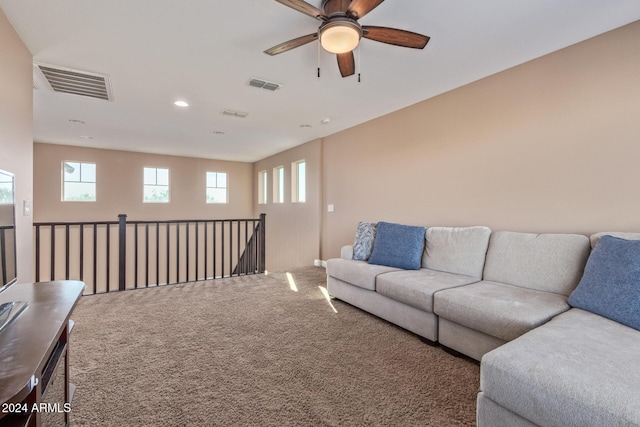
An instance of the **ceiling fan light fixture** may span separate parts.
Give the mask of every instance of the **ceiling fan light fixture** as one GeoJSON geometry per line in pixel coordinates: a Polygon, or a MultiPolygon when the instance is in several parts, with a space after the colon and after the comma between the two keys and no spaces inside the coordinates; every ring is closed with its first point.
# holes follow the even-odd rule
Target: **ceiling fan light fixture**
{"type": "Polygon", "coordinates": [[[324,50],[330,53],[339,54],[352,51],[358,46],[362,33],[360,26],[356,23],[349,20],[341,20],[328,23],[321,27],[319,31],[320,42],[324,50]]]}

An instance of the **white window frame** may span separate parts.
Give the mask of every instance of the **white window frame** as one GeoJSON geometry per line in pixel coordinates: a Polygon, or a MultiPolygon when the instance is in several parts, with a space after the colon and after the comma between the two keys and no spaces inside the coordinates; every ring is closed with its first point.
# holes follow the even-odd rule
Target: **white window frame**
{"type": "Polygon", "coordinates": [[[292,162],[291,167],[291,193],[292,203],[306,203],[306,161],[303,159],[298,161],[292,162]],[[302,165],[304,169],[301,172],[300,168],[302,165]]]}
{"type": "Polygon", "coordinates": [[[263,170],[258,173],[258,204],[267,204],[268,200],[268,177],[267,170],[263,170]]]}
{"type": "Polygon", "coordinates": [[[278,166],[273,169],[273,203],[278,204],[284,203],[284,166],[278,166]]]}
{"type": "Polygon", "coordinates": [[[143,203],[170,203],[170,169],[165,167],[145,166],[143,169],[143,203]],[[147,187],[151,187],[160,188],[166,187],[167,191],[167,200],[147,200],[145,191],[147,187]],[[149,184],[145,182],[145,177],[147,169],[155,169],[155,177],[154,184],[149,183],[149,184]],[[158,184],[158,170],[167,170],[167,184],[158,184]]]}
{"type": "Polygon", "coordinates": [[[68,160],[62,162],[61,168],[62,174],[61,202],[97,202],[97,164],[93,162],[72,161],[68,160]],[[93,184],[93,199],[67,199],[67,191],[65,191],[67,183],[72,184],[93,184]],[[65,165],[77,164],[79,169],[79,181],[66,180],[65,165]],[[83,166],[92,165],[94,168],[95,172],[93,181],[83,179],[83,174],[82,172],[83,166]]]}
{"type": "Polygon", "coordinates": [[[229,199],[229,195],[228,193],[229,189],[228,172],[208,171],[206,172],[205,181],[206,190],[205,193],[205,200],[207,204],[227,204],[229,199]],[[209,201],[209,189],[213,189],[218,190],[224,189],[224,201],[209,201]],[[210,174],[215,174],[215,186],[209,186],[209,182],[210,174]],[[224,186],[220,186],[220,175],[224,175],[224,186]]]}

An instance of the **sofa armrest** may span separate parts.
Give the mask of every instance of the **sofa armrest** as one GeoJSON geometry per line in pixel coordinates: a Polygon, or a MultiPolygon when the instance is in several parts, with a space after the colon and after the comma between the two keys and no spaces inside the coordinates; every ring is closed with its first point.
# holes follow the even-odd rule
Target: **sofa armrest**
{"type": "Polygon", "coordinates": [[[344,259],[353,259],[353,245],[346,245],[341,248],[341,258],[344,259]]]}

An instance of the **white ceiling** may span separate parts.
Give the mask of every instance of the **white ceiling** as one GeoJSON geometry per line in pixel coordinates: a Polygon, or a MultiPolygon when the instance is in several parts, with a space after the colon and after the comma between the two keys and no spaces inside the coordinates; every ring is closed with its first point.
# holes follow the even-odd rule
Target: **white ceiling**
{"type": "MultiPolygon", "coordinates": [[[[284,41],[316,31],[320,22],[272,0],[0,0],[0,5],[37,62],[110,75],[114,96],[112,102],[34,89],[34,139],[39,142],[253,162],[289,148],[353,126],[640,19],[640,0],[387,0],[361,20],[361,24],[402,28],[432,37],[425,50],[414,50],[363,40],[360,47],[361,83],[356,76],[341,79],[334,55],[320,53],[321,78],[317,79],[318,49],[315,42],[271,58],[262,51],[284,41]],[[252,76],[283,84],[280,90],[272,92],[247,86],[252,76]],[[249,117],[242,119],[220,115],[223,108],[249,112],[249,117]],[[172,103],[179,98],[188,101],[191,107],[179,108],[172,103]],[[320,122],[326,117],[332,119],[327,125],[320,122]]],[[[309,0],[318,8],[322,0],[309,0]]]]}

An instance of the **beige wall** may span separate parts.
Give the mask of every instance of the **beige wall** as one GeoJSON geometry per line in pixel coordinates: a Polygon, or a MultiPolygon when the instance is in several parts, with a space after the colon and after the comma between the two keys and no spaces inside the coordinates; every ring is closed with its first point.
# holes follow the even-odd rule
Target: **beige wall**
{"type": "Polygon", "coordinates": [[[34,147],[34,222],[57,221],[103,221],[116,220],[119,213],[127,214],[129,220],[206,219],[249,218],[253,215],[253,170],[251,164],[245,163],[139,153],[36,143],[34,147]],[[61,202],[61,187],[62,183],[61,166],[64,161],[96,162],[97,178],[97,202],[61,202]],[[142,203],[143,167],[153,167],[170,168],[170,203],[142,203]],[[205,177],[207,171],[228,172],[228,204],[205,204],[205,177]]]}
{"type": "Polygon", "coordinates": [[[32,217],[22,215],[22,204],[24,200],[32,201],[33,181],[33,143],[32,130],[33,126],[32,87],[32,56],[19,37],[1,9],[0,10],[0,148],[2,153],[0,157],[0,168],[15,173],[15,197],[18,208],[16,215],[17,247],[17,268],[18,282],[32,282],[32,217]]]}
{"type": "Polygon", "coordinates": [[[280,270],[302,266],[312,265],[315,259],[320,259],[321,211],[322,202],[321,185],[322,165],[321,161],[322,153],[322,140],[315,140],[265,159],[254,164],[254,183],[256,183],[253,196],[255,214],[266,213],[266,240],[267,244],[266,263],[267,270],[280,270]],[[291,164],[300,160],[306,160],[306,203],[292,203],[291,190],[291,164]],[[273,203],[272,172],[277,166],[284,166],[285,177],[284,190],[284,203],[280,204],[273,203]],[[267,170],[268,182],[268,204],[258,204],[258,172],[267,170]]]}
{"type": "Polygon", "coordinates": [[[357,222],[383,220],[422,225],[486,225],[495,230],[590,233],[605,230],[640,230],[640,198],[637,193],[640,183],[640,21],[503,72],[324,139],[324,204],[335,204],[335,213],[323,213],[322,259],[339,256],[339,247],[352,243],[357,222]]]}

